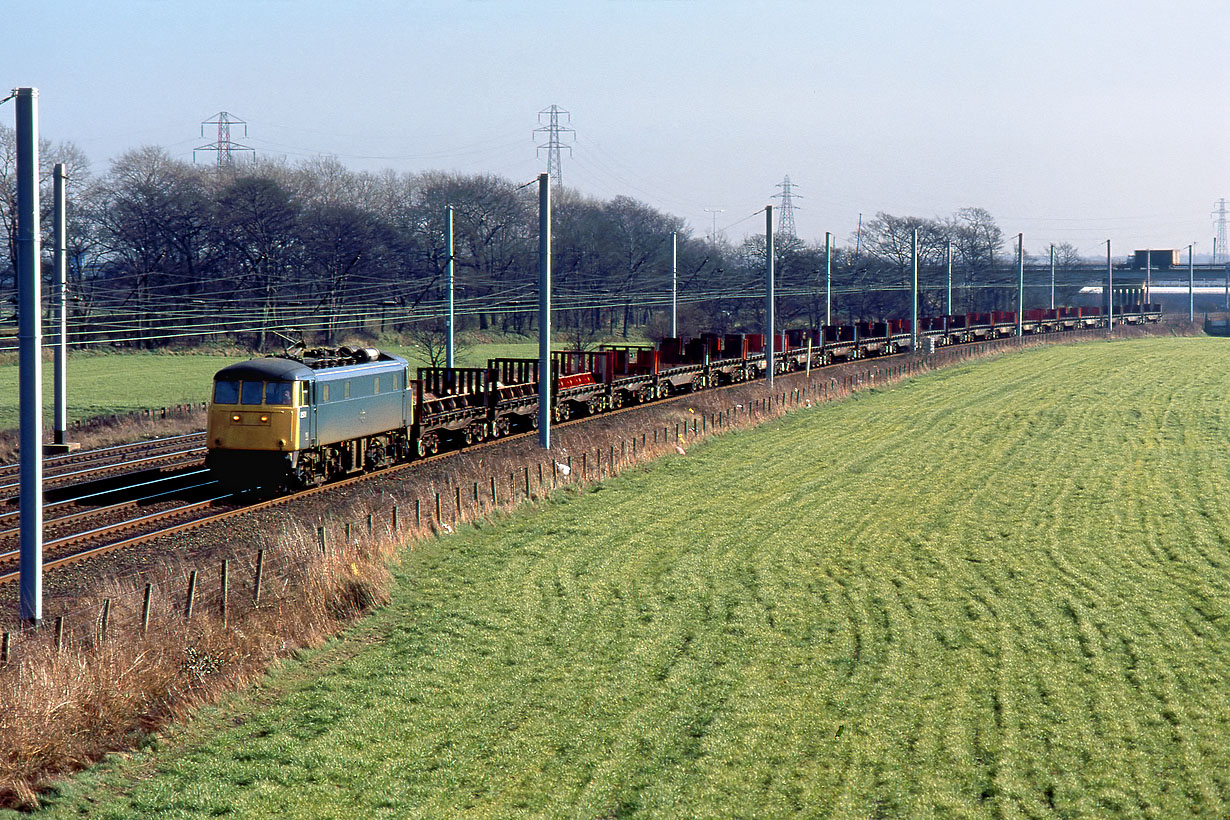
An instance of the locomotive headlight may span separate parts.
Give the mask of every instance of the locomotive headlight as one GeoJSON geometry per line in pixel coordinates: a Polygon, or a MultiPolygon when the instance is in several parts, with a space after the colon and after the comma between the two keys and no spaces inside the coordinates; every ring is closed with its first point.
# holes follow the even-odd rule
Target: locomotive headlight
{"type": "Polygon", "coordinates": [[[264,415],[260,416],[260,422],[263,423],[268,423],[270,419],[271,418],[267,415],[264,415]]]}
{"type": "Polygon", "coordinates": [[[231,421],[234,422],[238,422],[242,419],[241,418],[239,414],[233,414],[231,417],[231,421]]]}

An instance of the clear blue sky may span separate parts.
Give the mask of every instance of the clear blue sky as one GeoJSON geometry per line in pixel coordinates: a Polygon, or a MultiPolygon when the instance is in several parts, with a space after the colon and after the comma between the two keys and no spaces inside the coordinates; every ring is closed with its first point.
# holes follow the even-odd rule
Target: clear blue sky
{"type": "Polygon", "coordinates": [[[43,137],[77,143],[102,173],[111,158],[130,148],[155,143],[186,159],[213,136],[200,136],[200,123],[223,109],[248,122],[248,136],[231,135],[267,156],[332,154],[354,169],[488,171],[522,181],[545,169],[532,136],[538,111],[554,103],[571,112],[573,156],[564,158],[564,183],[599,196],[629,195],[686,218],[698,235],[709,233],[711,209],[723,209],[716,222],[732,240],[763,229],[763,218],[747,218],[770,201],[785,174],[799,187],[798,235],[810,242],[831,231],[845,244],[861,212],[943,217],[966,205],[987,207],[1008,235],[1024,232],[1031,253],[1065,240],[1091,255],[1110,237],[1119,256],[1134,247],[1176,247],[1194,241],[1207,254],[1215,232],[1214,201],[1230,194],[1230,2],[1079,0],[1008,3],[996,0],[773,2],[711,0],[505,1],[184,0],[31,0],[7,4],[0,57],[0,87],[38,86],[43,137]]]}

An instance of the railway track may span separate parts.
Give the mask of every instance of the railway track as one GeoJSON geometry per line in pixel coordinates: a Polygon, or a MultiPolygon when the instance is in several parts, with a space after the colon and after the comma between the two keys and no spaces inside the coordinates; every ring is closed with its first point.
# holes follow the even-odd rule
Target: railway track
{"type": "MultiPolygon", "coordinates": [[[[377,477],[383,477],[427,463],[432,463],[535,435],[538,431],[531,429],[472,445],[462,450],[448,450],[426,458],[343,479],[318,487],[261,500],[225,491],[211,480],[191,489],[207,497],[179,503],[157,501],[161,497],[172,496],[191,488],[163,489],[151,495],[124,500],[85,511],[72,512],[71,507],[79,502],[200,473],[193,471],[135,485],[82,494],[72,499],[45,506],[45,511],[56,515],[45,520],[45,528],[57,535],[44,541],[44,571],[65,566],[109,552],[219,522],[232,517],[341,488],[377,477]]],[[[0,585],[18,580],[19,552],[17,547],[16,512],[0,513],[0,585]]],[[[636,411],[647,406],[639,403],[603,413],[602,418],[636,411]]],[[[593,417],[586,416],[552,424],[556,429],[582,424],[593,417]]],[[[658,405],[688,400],[692,394],[682,393],[652,403],[658,405]]]]}
{"type": "MultiPolygon", "coordinates": [[[[214,481],[202,481],[169,489],[165,486],[144,496],[117,500],[88,511],[70,512],[70,507],[83,501],[154,485],[174,478],[186,480],[206,471],[189,471],[127,487],[107,489],[56,502],[46,508],[56,517],[46,519],[45,526],[63,534],[44,542],[44,569],[53,569],[109,552],[215,523],[228,518],[334,490],[365,481],[512,441],[536,435],[538,431],[530,429],[453,450],[448,450],[428,457],[335,481],[322,486],[260,500],[222,490],[214,481]],[[182,498],[187,493],[199,493],[199,498],[182,498]]],[[[16,513],[0,513],[0,585],[17,580],[16,513]]],[[[584,423],[594,418],[608,418],[653,406],[693,400],[693,393],[680,393],[648,403],[630,405],[594,416],[584,416],[551,425],[557,429],[584,423]]],[[[193,450],[174,441],[203,437],[203,433],[160,440],[179,455],[193,450]]],[[[880,371],[879,364],[907,354],[896,354],[862,361],[867,374],[880,371]]],[[[748,385],[747,381],[705,391],[718,392],[748,385]]],[[[162,456],[142,455],[139,461],[154,465],[162,456]]],[[[106,449],[131,452],[141,444],[106,449]]],[[[106,463],[99,470],[122,469],[123,465],[106,463]]],[[[804,375],[800,370],[778,376],[782,378],[804,375]]],[[[64,477],[73,475],[75,471],[66,471],[64,477]]]]}
{"type": "MultiPolygon", "coordinates": [[[[50,457],[43,458],[44,490],[51,490],[88,481],[95,481],[108,476],[120,476],[142,471],[187,465],[202,459],[205,454],[205,432],[201,432],[50,457]]],[[[15,505],[19,484],[19,464],[0,465],[0,497],[2,505],[15,505]]]]}

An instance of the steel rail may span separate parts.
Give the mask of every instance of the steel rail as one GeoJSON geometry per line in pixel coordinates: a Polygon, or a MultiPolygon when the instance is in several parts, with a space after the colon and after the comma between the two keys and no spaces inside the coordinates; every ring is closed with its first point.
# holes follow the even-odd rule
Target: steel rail
{"type": "MultiPolygon", "coordinates": [[[[185,456],[206,452],[205,446],[191,449],[158,454],[131,461],[116,462],[91,468],[45,476],[44,483],[62,479],[70,479],[74,477],[95,474],[103,475],[116,472],[137,472],[133,468],[142,465],[151,465],[157,462],[172,460],[185,456]]],[[[19,488],[21,482],[13,482],[0,485],[0,491],[4,491],[19,488]]]]}
{"type": "MultiPolygon", "coordinates": [[[[128,500],[109,505],[83,510],[51,519],[45,519],[44,526],[49,527],[86,519],[125,509],[138,507],[148,504],[154,500],[175,494],[188,492],[218,485],[216,479],[201,483],[168,490],[140,498],[128,500]]],[[[20,531],[18,527],[11,527],[7,529],[0,530],[0,539],[20,531]]],[[[10,552],[0,552],[0,560],[10,559],[19,552],[15,550],[10,552]]]]}
{"type": "MultiPolygon", "coordinates": [[[[145,449],[154,449],[160,446],[170,446],[185,439],[194,438],[204,438],[204,431],[103,447],[59,455],[43,456],[44,467],[57,466],[86,461],[110,454],[117,454],[121,450],[138,451],[145,449]]],[[[0,464],[0,477],[16,473],[19,466],[16,462],[8,464],[0,464]]]]}
{"type": "MultiPolygon", "coordinates": [[[[484,441],[461,449],[451,450],[342,479],[304,490],[174,525],[107,544],[97,546],[43,562],[44,569],[53,569],[113,551],[222,521],[237,516],[384,476],[501,443],[537,435],[535,429],[484,441]]],[[[236,496],[232,494],[137,519],[52,541],[47,546],[57,546],[82,538],[111,531],[127,529],[140,522],[208,506],[216,501],[236,496]]],[[[563,427],[646,408],[651,405],[660,405],[692,399],[697,394],[685,392],[592,415],[570,419],[553,426],[563,427]]],[[[968,347],[992,345],[997,347],[1013,339],[1048,338],[1097,328],[1077,328],[1072,330],[1014,336],[971,343],[968,347]]],[[[705,390],[716,392],[754,384],[760,379],[752,379],[705,390]]],[[[20,572],[0,573],[0,585],[17,580],[20,572]]],[[[914,350],[870,357],[877,361],[909,355],[914,350]]],[[[805,371],[797,370],[781,374],[783,378],[803,376],[805,371]]],[[[828,366],[859,363],[869,365],[870,359],[861,359],[828,366]]]]}

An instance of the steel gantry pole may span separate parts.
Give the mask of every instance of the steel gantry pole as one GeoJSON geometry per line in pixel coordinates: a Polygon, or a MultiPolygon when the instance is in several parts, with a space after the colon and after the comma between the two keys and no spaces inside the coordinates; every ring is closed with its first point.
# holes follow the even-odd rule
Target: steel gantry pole
{"type": "Polygon", "coordinates": [[[952,244],[950,240],[946,245],[946,259],[947,281],[947,287],[946,316],[952,315],[952,244]]]}
{"type": "Polygon", "coordinates": [[[53,441],[55,445],[66,445],[66,405],[67,315],[66,234],[65,167],[63,163],[56,163],[53,170],[54,186],[53,212],[54,216],[54,267],[56,290],[58,336],[54,356],[54,418],[53,441]]]}
{"type": "Polygon", "coordinates": [[[918,247],[918,229],[912,229],[911,240],[912,287],[911,334],[911,352],[914,353],[918,351],[919,334],[918,329],[918,288],[919,270],[918,247]]]}
{"type": "MultiPolygon", "coordinates": [[[[1211,261],[1215,267],[1215,265],[1218,251],[1217,238],[1215,235],[1212,242],[1212,252],[1211,261]]],[[[1227,282],[1227,307],[1230,307],[1230,282],[1227,282]]]]}
{"type": "Polygon", "coordinates": [[[832,234],[826,231],[825,238],[825,258],[826,280],[826,293],[825,326],[831,325],[831,274],[832,270],[831,263],[831,244],[832,234]]]}
{"type": "Polygon", "coordinates": [[[774,357],[775,337],[774,270],[774,247],[772,213],[773,206],[769,204],[766,208],[766,256],[765,279],[766,292],[765,301],[766,361],[767,365],[766,374],[766,384],[771,387],[774,382],[775,356],[774,357]]]}
{"type": "Polygon", "coordinates": [[[550,449],[551,389],[553,381],[551,371],[551,311],[550,300],[551,278],[551,207],[549,174],[539,174],[539,335],[538,412],[539,442],[544,449],[550,449]]]}
{"type": "Polygon", "coordinates": [[[671,235],[671,269],[672,283],[671,302],[670,325],[670,338],[678,338],[677,319],[677,232],[673,231],[671,235]]]}
{"type": "Polygon", "coordinates": [[[42,620],[42,528],[42,400],[41,327],[39,160],[38,149],[38,90],[33,88],[18,88],[16,92],[16,124],[17,220],[16,243],[18,270],[18,300],[20,447],[19,534],[20,616],[23,621],[36,624],[42,620]]]}
{"type": "MultiPolygon", "coordinates": [[[[1226,264],[1221,270],[1225,275],[1226,288],[1225,303],[1222,310],[1230,310],[1230,264],[1226,264]]],[[[1213,264],[1218,263],[1218,237],[1213,236],[1213,264]]],[[[1225,253],[1225,248],[1221,248],[1221,252],[1225,253]]]]}
{"type": "Polygon", "coordinates": [[[1188,245],[1188,253],[1189,259],[1188,263],[1189,275],[1189,323],[1194,321],[1194,268],[1193,255],[1194,243],[1188,245]]]}
{"type": "Polygon", "coordinates": [[[1111,239],[1106,240],[1107,254],[1107,272],[1108,318],[1108,328],[1113,329],[1114,325],[1114,307],[1113,284],[1113,269],[1111,249],[1111,239]]]}
{"type": "Polygon", "coordinates": [[[1147,303],[1151,301],[1151,249],[1146,249],[1146,273],[1145,296],[1145,302],[1147,303]]]}
{"type": "Polygon", "coordinates": [[[446,367],[452,369],[454,364],[455,282],[454,234],[453,223],[454,209],[450,204],[446,209],[446,237],[448,258],[447,263],[448,311],[446,322],[447,326],[446,349],[446,367]]]}
{"type": "Polygon", "coordinates": [[[1050,246],[1049,257],[1050,255],[1050,276],[1051,280],[1050,293],[1050,299],[1049,306],[1051,310],[1055,310],[1055,279],[1055,265],[1054,246],[1052,242],[1050,246]]]}
{"type": "Polygon", "coordinates": [[[1023,237],[1023,233],[1018,233],[1018,272],[1019,276],[1018,285],[1018,302],[1017,311],[1016,334],[1018,337],[1023,336],[1023,308],[1024,274],[1023,237]]]}

